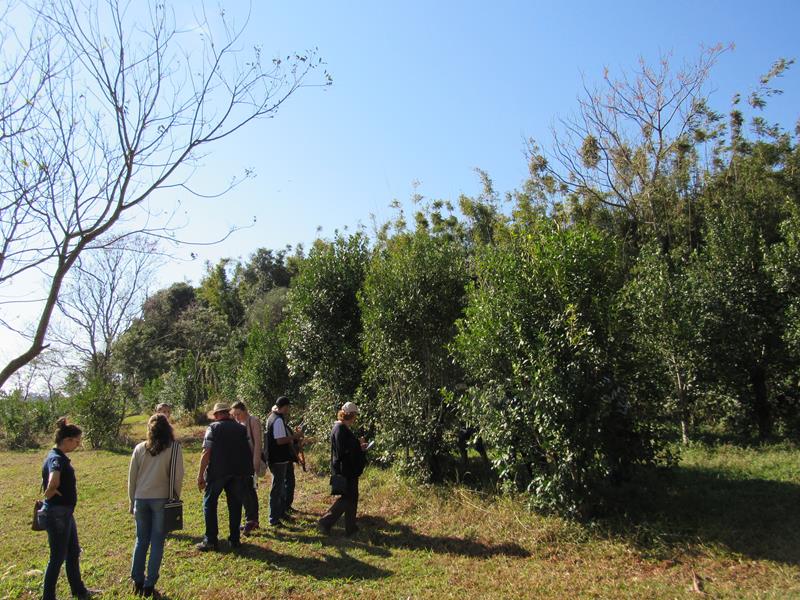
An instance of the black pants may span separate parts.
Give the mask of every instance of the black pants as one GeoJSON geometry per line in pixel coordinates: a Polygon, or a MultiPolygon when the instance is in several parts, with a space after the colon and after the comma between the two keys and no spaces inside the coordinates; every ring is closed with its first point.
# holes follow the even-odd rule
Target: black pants
{"type": "Polygon", "coordinates": [[[241,520],[242,506],[242,493],[246,478],[239,476],[227,476],[207,482],[203,502],[203,506],[205,521],[205,542],[216,544],[218,539],[218,520],[217,513],[218,499],[223,490],[225,491],[228,511],[230,535],[229,540],[233,542],[238,542],[240,537],[239,525],[241,520]]]}
{"type": "Polygon", "coordinates": [[[258,524],[259,520],[259,504],[256,489],[255,479],[252,477],[245,481],[243,493],[243,502],[246,522],[258,524]]]}
{"type": "Polygon", "coordinates": [[[358,485],[359,481],[359,477],[347,478],[347,484],[345,493],[337,498],[337,499],[320,520],[320,524],[329,529],[334,525],[343,513],[345,518],[345,533],[353,533],[356,529],[356,516],[358,503],[359,493],[358,485]]]}

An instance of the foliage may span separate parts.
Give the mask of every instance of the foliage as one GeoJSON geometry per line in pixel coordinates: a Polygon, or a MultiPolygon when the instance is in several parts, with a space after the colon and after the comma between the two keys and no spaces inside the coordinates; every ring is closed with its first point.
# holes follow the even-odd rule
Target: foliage
{"type": "Polygon", "coordinates": [[[8,393],[0,392],[0,441],[5,448],[17,450],[39,447],[39,443],[44,435],[51,434],[58,417],[64,414],[66,406],[63,398],[56,396],[50,398],[38,397],[26,397],[20,389],[16,389],[8,393]]]}
{"type": "Polygon", "coordinates": [[[543,218],[536,229],[515,230],[508,241],[479,254],[476,264],[476,281],[470,286],[468,303],[454,346],[459,362],[474,386],[457,400],[461,412],[495,450],[494,461],[501,476],[531,492],[534,505],[583,516],[597,503],[603,486],[628,475],[632,464],[653,462],[664,442],[653,427],[649,398],[638,396],[616,355],[622,344],[616,337],[615,295],[623,282],[616,240],[585,225],[562,230],[543,218]]]}
{"type": "Polygon", "coordinates": [[[449,451],[446,437],[456,426],[452,412],[444,401],[443,390],[453,390],[464,378],[449,356],[448,347],[455,333],[455,321],[462,313],[468,276],[464,246],[444,235],[433,235],[423,229],[413,233],[398,234],[376,253],[371,262],[360,298],[364,323],[363,358],[366,365],[365,388],[368,415],[386,453],[401,457],[411,473],[422,478],[438,479],[442,476],[440,457],[449,451]]]}
{"type": "Polygon", "coordinates": [[[278,332],[274,329],[266,329],[256,325],[248,334],[243,359],[237,381],[237,398],[245,402],[251,411],[262,416],[269,415],[271,407],[279,396],[288,394],[289,379],[285,352],[278,332]]]}
{"type": "Polygon", "coordinates": [[[290,376],[308,404],[306,413],[309,430],[317,433],[326,431],[339,406],[353,395],[361,382],[363,368],[360,355],[361,313],[356,296],[364,279],[368,257],[367,239],[361,232],[346,236],[338,233],[332,242],[318,240],[301,266],[289,293],[286,322],[286,352],[290,376]]]}
{"type": "Polygon", "coordinates": [[[619,299],[619,326],[627,324],[632,358],[638,362],[642,377],[648,380],[653,402],[663,398],[674,421],[680,423],[683,442],[689,442],[689,428],[694,418],[698,392],[698,376],[702,359],[695,325],[698,320],[694,311],[693,292],[686,273],[689,258],[679,255],[675,257],[663,254],[658,244],[650,243],[642,249],[619,299]]]}
{"type": "Polygon", "coordinates": [[[71,398],[76,413],[75,419],[83,431],[83,436],[92,448],[101,448],[110,449],[118,446],[120,431],[127,407],[127,397],[117,385],[102,375],[89,373],[88,377],[77,382],[79,388],[73,391],[71,398]]]}

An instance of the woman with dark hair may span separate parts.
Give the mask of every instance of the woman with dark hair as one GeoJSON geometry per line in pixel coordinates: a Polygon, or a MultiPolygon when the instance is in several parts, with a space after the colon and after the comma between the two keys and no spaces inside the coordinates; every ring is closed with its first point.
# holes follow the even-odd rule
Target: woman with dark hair
{"type": "Polygon", "coordinates": [[[80,550],[74,512],[77,501],[77,490],[75,473],[67,454],[77,449],[81,442],[82,430],[76,426],[68,423],[66,417],[58,419],[55,435],[55,446],[48,454],[42,466],[42,486],[45,498],[43,508],[38,517],[47,532],[50,551],[50,555],[44,578],[43,600],[56,600],[56,585],[62,564],[66,563],[66,572],[72,595],[80,599],[90,598],[95,595],[94,591],[87,589],[82,580],[79,563],[80,550]]]}
{"type": "Polygon", "coordinates": [[[180,497],[184,472],[183,459],[180,446],[174,439],[172,428],[165,414],[153,414],[147,423],[147,440],[137,445],[132,454],[129,471],[128,488],[131,513],[135,515],[136,529],[136,541],[133,554],[131,572],[135,594],[149,597],[155,594],[155,585],[158,579],[166,534],[164,516],[164,506],[168,499],[180,497]],[[169,489],[172,451],[177,453],[174,490],[169,489]],[[150,554],[145,577],[145,562],[149,547],[150,554]]]}
{"type": "Polygon", "coordinates": [[[349,536],[354,535],[358,530],[356,523],[356,517],[359,495],[359,478],[365,468],[367,444],[363,438],[357,438],[352,429],[358,413],[358,406],[352,402],[346,402],[338,413],[338,421],[334,424],[331,436],[331,473],[343,476],[346,480],[346,487],[344,492],[318,521],[318,529],[328,535],[336,522],[344,513],[345,521],[345,534],[349,536]]]}

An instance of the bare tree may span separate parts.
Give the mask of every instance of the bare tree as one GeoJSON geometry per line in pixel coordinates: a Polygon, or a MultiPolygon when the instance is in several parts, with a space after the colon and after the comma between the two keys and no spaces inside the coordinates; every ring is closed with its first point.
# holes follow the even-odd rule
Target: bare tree
{"type": "Polygon", "coordinates": [[[300,86],[331,84],[326,72],[315,85],[306,80],[322,64],[315,51],[264,61],[259,46],[245,53],[241,48],[243,27],[233,27],[222,10],[214,24],[202,10],[196,27],[184,32],[176,28],[174,15],[161,3],[149,4],[143,22],[134,18],[141,5],[123,0],[42,1],[36,10],[26,12],[33,33],[23,42],[7,43],[10,37],[3,37],[2,89],[0,93],[0,156],[0,225],[3,237],[0,252],[0,289],[8,298],[11,284],[33,271],[43,274],[47,287],[29,347],[0,370],[0,386],[46,347],[46,333],[66,275],[86,250],[134,232],[165,235],[164,223],[152,224],[162,210],[158,190],[186,189],[194,167],[209,147],[258,119],[271,117],[300,86]],[[125,232],[115,234],[124,222],[125,232]]]}
{"type": "Polygon", "coordinates": [[[65,281],[57,302],[58,309],[63,318],[62,326],[53,328],[51,338],[80,359],[80,368],[88,368],[95,374],[109,374],[112,345],[141,312],[156,265],[156,259],[161,256],[156,240],[140,234],[118,241],[115,245],[83,253],[76,262],[65,281]]]}
{"type": "Polygon", "coordinates": [[[586,86],[578,101],[578,113],[562,120],[553,129],[552,151],[546,156],[541,153],[538,146],[532,139],[529,146],[532,173],[547,191],[580,196],[615,209],[623,210],[639,222],[652,223],[658,216],[652,193],[658,182],[680,156],[681,151],[699,141],[692,136],[714,135],[702,127],[713,126],[718,117],[706,106],[707,84],[710,70],[726,47],[718,45],[704,50],[697,61],[675,70],[665,55],[654,68],[641,59],[636,73],[613,78],[606,68],[601,86],[593,89],[586,86]]]}

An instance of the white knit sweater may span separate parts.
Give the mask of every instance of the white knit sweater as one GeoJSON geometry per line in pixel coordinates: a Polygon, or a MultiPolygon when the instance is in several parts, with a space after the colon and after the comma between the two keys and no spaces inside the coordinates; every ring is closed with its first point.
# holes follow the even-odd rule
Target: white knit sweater
{"type": "MultiPolygon", "coordinates": [[[[129,468],[128,487],[128,494],[132,511],[134,499],[170,498],[169,481],[172,446],[168,447],[155,456],[151,455],[146,449],[145,442],[141,442],[134,448],[129,468]]],[[[180,496],[184,474],[183,458],[180,444],[177,444],[177,460],[174,486],[176,493],[180,496]]]]}

